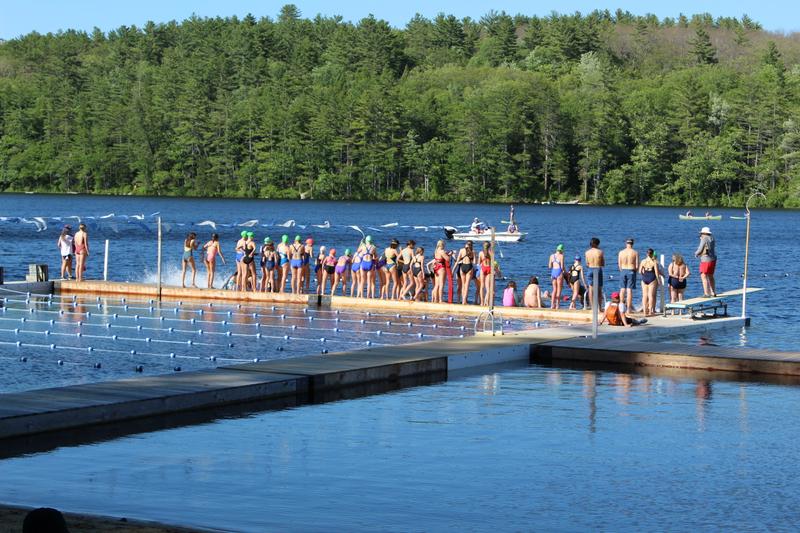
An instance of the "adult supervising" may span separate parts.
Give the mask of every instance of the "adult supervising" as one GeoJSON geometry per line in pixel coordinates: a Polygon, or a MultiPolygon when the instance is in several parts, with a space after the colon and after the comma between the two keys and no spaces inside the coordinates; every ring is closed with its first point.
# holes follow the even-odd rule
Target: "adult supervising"
{"type": "Polygon", "coordinates": [[[717,259],[715,251],[715,240],[709,227],[703,227],[700,231],[700,241],[694,256],[700,258],[700,265],[699,269],[703,286],[704,297],[712,297],[716,296],[715,278],[715,271],[717,259]]]}

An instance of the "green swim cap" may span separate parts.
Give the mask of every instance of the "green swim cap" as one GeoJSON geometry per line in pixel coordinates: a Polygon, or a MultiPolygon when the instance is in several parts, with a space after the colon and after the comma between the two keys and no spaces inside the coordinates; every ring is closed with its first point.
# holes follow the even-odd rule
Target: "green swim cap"
{"type": "Polygon", "coordinates": [[[564,245],[562,244],[558,244],[556,250],[559,251],[563,251],[564,249],[564,245]]]}
{"type": "Polygon", "coordinates": [[[264,243],[266,244],[271,243],[271,238],[269,237],[265,237],[264,239],[264,243]]]}
{"type": "Polygon", "coordinates": [[[296,243],[297,242],[300,242],[302,239],[300,235],[296,235],[294,239],[296,243]]]}
{"type": "Polygon", "coordinates": [[[249,232],[246,233],[247,237],[251,238],[255,235],[253,234],[255,233],[247,231],[249,232]]]}
{"type": "Polygon", "coordinates": [[[351,249],[347,248],[345,251],[345,255],[347,256],[351,255],[351,249]]]}
{"type": "Polygon", "coordinates": [[[372,237],[369,235],[367,235],[365,239],[366,244],[367,243],[371,243],[372,241],[372,237]]]}
{"type": "Polygon", "coordinates": [[[247,235],[247,231],[245,230],[241,232],[241,237],[246,237],[247,235]]]}
{"type": "Polygon", "coordinates": [[[281,240],[284,244],[285,243],[287,242],[289,238],[288,235],[284,234],[283,236],[282,234],[281,240]]]}

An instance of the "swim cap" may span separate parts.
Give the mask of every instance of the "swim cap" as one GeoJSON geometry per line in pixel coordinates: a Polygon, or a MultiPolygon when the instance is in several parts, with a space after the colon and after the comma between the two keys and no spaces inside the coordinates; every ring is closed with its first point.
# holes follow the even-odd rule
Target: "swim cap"
{"type": "Polygon", "coordinates": [[[576,255],[574,258],[575,261],[579,261],[579,262],[581,261],[581,257],[580,255],[576,255]]]}
{"type": "Polygon", "coordinates": [[[269,237],[265,237],[264,239],[264,243],[266,244],[271,243],[271,238],[269,237]]]}
{"type": "Polygon", "coordinates": [[[240,237],[246,237],[248,232],[245,230],[243,231],[242,231],[240,235],[242,236],[240,237]]]}
{"type": "Polygon", "coordinates": [[[288,235],[284,234],[283,236],[282,234],[281,240],[284,244],[285,243],[287,242],[289,238],[288,235]]]}
{"type": "Polygon", "coordinates": [[[351,251],[348,247],[345,251],[345,255],[351,255],[351,251]]]}
{"type": "Polygon", "coordinates": [[[254,233],[249,231],[246,233],[247,237],[251,238],[254,237],[254,233]]]}
{"type": "Polygon", "coordinates": [[[300,235],[296,235],[294,239],[295,242],[300,242],[302,240],[300,235]]]}
{"type": "Polygon", "coordinates": [[[306,244],[309,245],[313,245],[314,243],[313,238],[307,238],[306,240],[306,244]]]}
{"type": "Polygon", "coordinates": [[[369,235],[367,235],[365,239],[366,244],[367,243],[371,243],[372,241],[372,237],[369,235]]]}
{"type": "Polygon", "coordinates": [[[564,245],[562,244],[558,244],[556,250],[559,251],[563,251],[564,249],[564,245]]]}

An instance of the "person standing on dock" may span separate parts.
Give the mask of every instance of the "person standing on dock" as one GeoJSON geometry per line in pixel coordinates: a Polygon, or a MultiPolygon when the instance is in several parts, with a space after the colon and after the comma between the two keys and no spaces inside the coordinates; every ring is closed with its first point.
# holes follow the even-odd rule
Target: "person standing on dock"
{"type": "Polygon", "coordinates": [[[587,274],[588,288],[588,299],[590,306],[595,305],[593,298],[593,289],[595,282],[598,287],[598,297],[601,307],[597,308],[602,310],[602,305],[604,301],[603,288],[603,268],[605,265],[604,251],[599,248],[600,240],[596,237],[592,237],[590,241],[590,248],[585,252],[586,264],[588,270],[587,274]],[[595,276],[595,270],[597,275],[595,276]]]}
{"type": "Polygon", "coordinates": [[[88,235],[86,231],[86,225],[80,222],[79,226],[79,230],[75,236],[73,241],[74,245],[76,260],[76,264],[75,273],[76,281],[81,282],[83,279],[83,274],[86,269],[86,263],[89,253],[89,248],[88,235]]]}
{"type": "Polygon", "coordinates": [[[628,309],[633,309],[633,291],[636,286],[637,271],[639,270],[639,259],[638,252],[633,248],[634,242],[634,238],[628,238],[625,243],[626,247],[619,252],[618,257],[618,266],[620,274],[620,295],[621,301],[625,302],[628,309]]]}
{"type": "Polygon", "coordinates": [[[73,241],[73,237],[71,233],[71,228],[69,225],[65,225],[57,241],[57,245],[60,251],[62,261],[61,264],[61,279],[71,279],[72,261],[74,250],[73,241]]]}
{"type": "Polygon", "coordinates": [[[700,231],[700,243],[694,255],[700,259],[700,265],[699,269],[703,286],[704,297],[716,297],[715,276],[715,270],[717,257],[715,251],[715,240],[709,227],[703,227],[700,231]]]}

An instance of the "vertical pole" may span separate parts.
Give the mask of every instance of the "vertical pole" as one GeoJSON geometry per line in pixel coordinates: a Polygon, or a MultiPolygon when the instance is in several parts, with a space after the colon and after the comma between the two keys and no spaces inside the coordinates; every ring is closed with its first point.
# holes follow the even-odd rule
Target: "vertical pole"
{"type": "Polygon", "coordinates": [[[160,215],[157,220],[158,230],[157,259],[157,296],[160,302],[161,297],[162,275],[162,223],[160,215]]]}
{"type": "Polygon", "coordinates": [[[750,212],[748,208],[746,215],[746,241],[745,246],[744,267],[743,282],[742,305],[741,317],[746,319],[746,304],[747,292],[748,270],[749,249],[750,231],[750,212]]]}
{"type": "Polygon", "coordinates": [[[592,292],[592,338],[595,339],[598,337],[599,311],[599,283],[600,269],[593,266],[592,271],[593,275],[592,292]]]}
{"type": "Polygon", "coordinates": [[[494,312],[493,314],[495,296],[494,292],[494,288],[496,285],[496,280],[494,279],[495,273],[495,260],[496,262],[495,253],[495,227],[490,227],[491,234],[490,253],[491,259],[491,271],[492,273],[491,278],[493,282],[489,290],[490,298],[490,312],[492,323],[492,335],[495,336],[495,329],[494,312]]]}
{"type": "Polygon", "coordinates": [[[662,315],[666,316],[666,294],[665,277],[663,274],[665,271],[665,258],[664,254],[660,254],[660,263],[661,271],[662,275],[659,276],[659,280],[661,288],[661,303],[660,310],[662,315]]]}
{"type": "Polygon", "coordinates": [[[105,240],[104,255],[103,278],[104,282],[108,280],[108,266],[109,244],[109,240],[107,239],[105,240]]]}

